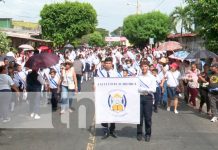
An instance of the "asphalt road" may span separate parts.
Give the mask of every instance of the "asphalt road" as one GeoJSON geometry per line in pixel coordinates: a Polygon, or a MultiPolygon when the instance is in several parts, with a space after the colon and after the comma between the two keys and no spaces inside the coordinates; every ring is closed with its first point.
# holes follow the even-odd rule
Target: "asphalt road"
{"type": "Polygon", "coordinates": [[[205,114],[199,114],[197,111],[190,108],[181,102],[179,107],[180,113],[177,115],[172,112],[168,112],[160,108],[158,113],[153,115],[153,126],[151,142],[149,143],[143,141],[139,142],[136,139],[136,125],[122,124],[117,124],[117,130],[118,138],[109,137],[107,140],[101,140],[102,132],[99,126],[94,126],[94,108],[92,88],[92,81],[89,81],[83,84],[83,93],[79,94],[73,104],[76,110],[75,112],[60,116],[58,112],[51,113],[48,105],[41,108],[41,120],[34,120],[29,117],[27,113],[27,104],[20,105],[12,115],[12,122],[5,124],[0,123],[0,127],[6,129],[1,129],[0,134],[0,150],[94,150],[110,150],[114,149],[121,150],[131,150],[135,149],[140,150],[156,150],[160,149],[171,150],[218,150],[218,123],[211,123],[205,114]]]}

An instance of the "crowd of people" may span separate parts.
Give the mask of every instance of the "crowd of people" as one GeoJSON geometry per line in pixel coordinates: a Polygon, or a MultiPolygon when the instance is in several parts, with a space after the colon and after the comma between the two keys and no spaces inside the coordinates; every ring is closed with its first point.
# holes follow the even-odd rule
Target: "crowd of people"
{"type": "MultiPolygon", "coordinates": [[[[141,96],[141,109],[145,109],[149,106],[149,112],[141,112],[141,123],[137,126],[138,132],[138,139],[141,139],[142,126],[143,120],[142,116],[147,117],[146,124],[148,139],[151,133],[151,119],[152,111],[158,114],[158,105],[165,107],[167,111],[171,111],[171,106],[173,106],[173,112],[178,115],[178,98],[183,99],[190,106],[202,113],[204,103],[206,103],[206,114],[210,117],[212,122],[217,122],[217,116],[218,86],[218,63],[214,60],[201,60],[197,63],[186,60],[182,61],[168,58],[166,53],[159,53],[148,48],[141,49],[135,48],[117,47],[95,48],[84,48],[73,50],[67,50],[63,53],[56,53],[59,57],[59,63],[50,67],[37,70],[31,69],[24,67],[25,63],[35,52],[28,52],[28,54],[19,54],[15,55],[15,61],[9,61],[6,57],[0,68],[0,90],[1,94],[0,99],[0,116],[4,122],[10,121],[10,112],[22,101],[27,101],[29,104],[29,113],[32,118],[36,119],[40,119],[40,100],[41,92],[46,91],[51,93],[50,103],[53,111],[58,111],[63,115],[66,111],[73,112],[75,109],[73,105],[74,94],[82,92],[81,83],[91,80],[94,76],[101,77],[139,77],[140,83],[139,92],[141,96]],[[200,105],[198,108],[196,102],[199,95],[200,105]],[[147,99],[154,101],[154,103],[145,103],[147,99]],[[149,85],[148,88],[144,86],[149,85]],[[172,100],[174,104],[171,104],[172,100]],[[11,92],[15,94],[10,94],[11,92]]],[[[113,131],[116,126],[112,124],[111,133],[106,132],[104,139],[110,134],[114,135],[113,131]]],[[[103,124],[104,128],[108,128],[108,124],[103,124]]]]}

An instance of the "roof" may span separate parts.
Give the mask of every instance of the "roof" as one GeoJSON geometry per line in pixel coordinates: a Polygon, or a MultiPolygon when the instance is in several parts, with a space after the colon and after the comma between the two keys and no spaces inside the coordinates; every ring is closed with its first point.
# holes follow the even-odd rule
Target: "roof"
{"type": "Polygon", "coordinates": [[[180,35],[182,34],[178,33],[176,34],[170,34],[166,37],[170,39],[176,38],[183,37],[194,37],[198,34],[194,33],[185,33],[181,35],[183,36],[180,35]]]}
{"type": "Polygon", "coordinates": [[[53,41],[47,40],[39,39],[31,37],[31,35],[29,34],[19,33],[11,32],[7,31],[9,32],[5,32],[5,33],[8,37],[17,38],[25,39],[33,41],[44,42],[48,43],[53,41]]]}

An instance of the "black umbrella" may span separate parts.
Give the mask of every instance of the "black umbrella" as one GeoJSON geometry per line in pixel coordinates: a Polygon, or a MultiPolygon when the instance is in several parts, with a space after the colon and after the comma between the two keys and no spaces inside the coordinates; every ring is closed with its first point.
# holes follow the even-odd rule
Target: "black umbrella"
{"type": "Polygon", "coordinates": [[[218,56],[214,53],[210,51],[206,50],[198,50],[196,51],[195,51],[190,54],[185,58],[186,60],[189,59],[199,59],[214,58],[218,58],[218,56]]]}
{"type": "Polygon", "coordinates": [[[70,44],[66,44],[64,47],[64,49],[73,49],[74,47],[70,44]]]}

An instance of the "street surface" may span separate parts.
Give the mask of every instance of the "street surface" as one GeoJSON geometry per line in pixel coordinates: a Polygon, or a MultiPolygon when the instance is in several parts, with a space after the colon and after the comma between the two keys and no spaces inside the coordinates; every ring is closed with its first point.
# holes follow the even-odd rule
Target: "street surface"
{"type": "Polygon", "coordinates": [[[177,115],[172,112],[168,112],[160,107],[158,114],[153,113],[153,124],[152,137],[150,143],[144,141],[138,142],[136,139],[136,125],[124,124],[117,124],[116,126],[118,138],[109,137],[107,140],[101,140],[102,130],[98,124],[94,130],[94,104],[92,100],[94,95],[91,93],[92,89],[92,81],[83,83],[83,90],[85,93],[78,94],[78,101],[74,101],[75,112],[67,114],[64,114],[67,116],[60,116],[58,112],[49,113],[49,106],[42,106],[41,120],[34,120],[29,117],[26,108],[28,108],[26,103],[18,107],[12,115],[12,121],[6,124],[0,124],[0,127],[5,129],[1,129],[0,136],[0,150],[93,150],[91,149],[100,150],[134,150],[132,149],[141,150],[156,150],[160,149],[167,150],[218,150],[218,123],[211,123],[205,114],[200,114],[195,110],[187,106],[182,102],[180,102],[179,111],[180,113],[177,115]],[[87,112],[85,113],[77,113],[79,112],[87,112]],[[69,114],[69,120],[67,119],[69,114]]]}

